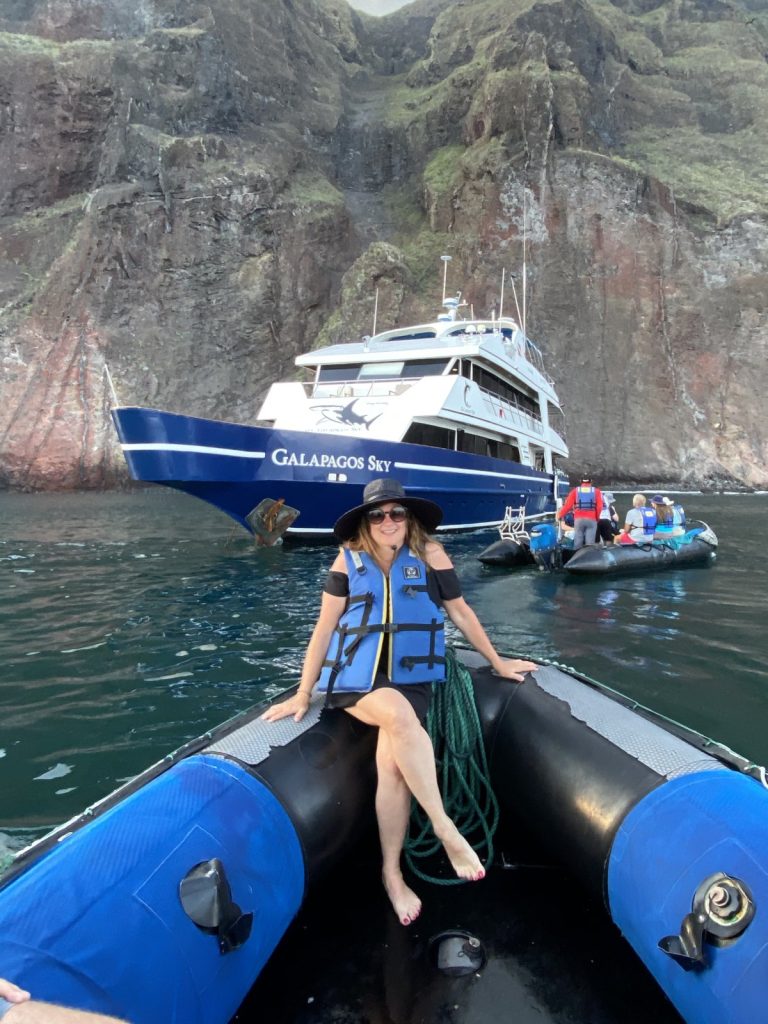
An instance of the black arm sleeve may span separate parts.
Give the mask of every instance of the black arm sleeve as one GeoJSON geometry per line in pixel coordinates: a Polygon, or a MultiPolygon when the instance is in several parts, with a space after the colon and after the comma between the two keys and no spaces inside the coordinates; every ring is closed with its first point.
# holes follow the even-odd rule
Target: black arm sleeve
{"type": "Polygon", "coordinates": [[[349,579],[347,574],[343,572],[330,570],[327,576],[324,587],[324,592],[336,597],[349,597],[349,579]]]}
{"type": "Polygon", "coordinates": [[[428,578],[428,584],[430,593],[437,604],[441,604],[447,600],[452,600],[462,596],[461,584],[454,568],[429,571],[428,578]]]}
{"type": "MultiPolygon", "coordinates": [[[[455,569],[430,570],[428,574],[428,588],[436,604],[442,604],[443,601],[455,599],[462,596],[461,586],[455,569]]],[[[344,597],[349,597],[349,579],[346,573],[331,570],[327,575],[323,591],[333,596],[344,597]]]]}

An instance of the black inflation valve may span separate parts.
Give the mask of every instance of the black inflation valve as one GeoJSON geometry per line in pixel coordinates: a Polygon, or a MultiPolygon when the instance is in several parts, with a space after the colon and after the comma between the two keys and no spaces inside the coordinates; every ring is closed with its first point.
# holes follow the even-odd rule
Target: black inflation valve
{"type": "Polygon", "coordinates": [[[230,885],[222,862],[217,857],[198,864],[189,871],[179,884],[179,896],[184,911],[198,928],[217,937],[220,953],[224,955],[242,946],[250,937],[253,921],[253,913],[244,913],[233,900],[230,885]]]}
{"type": "Polygon", "coordinates": [[[659,943],[659,948],[686,970],[706,968],[705,941],[715,946],[726,946],[735,941],[746,929],[755,916],[755,906],[753,898],[746,884],[740,880],[719,871],[705,878],[694,894],[691,912],[684,917],[678,934],[664,937],[659,943]]]}

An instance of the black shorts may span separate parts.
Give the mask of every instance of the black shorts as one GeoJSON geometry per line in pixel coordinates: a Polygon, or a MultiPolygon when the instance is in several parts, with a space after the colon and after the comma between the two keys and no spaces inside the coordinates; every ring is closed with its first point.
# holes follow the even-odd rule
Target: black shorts
{"type": "MultiPolygon", "coordinates": [[[[409,702],[413,708],[420,723],[424,724],[431,704],[432,692],[432,683],[419,683],[398,685],[391,682],[384,673],[377,673],[372,690],[387,688],[391,688],[402,694],[409,702]]],[[[354,706],[363,697],[372,691],[364,692],[332,692],[325,705],[332,708],[346,708],[354,706]]]]}

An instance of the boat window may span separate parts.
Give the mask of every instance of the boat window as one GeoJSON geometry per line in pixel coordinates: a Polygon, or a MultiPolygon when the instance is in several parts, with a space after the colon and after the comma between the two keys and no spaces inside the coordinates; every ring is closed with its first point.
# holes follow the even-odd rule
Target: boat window
{"type": "Polygon", "coordinates": [[[343,365],[320,366],[317,378],[318,382],[334,382],[356,380],[360,368],[359,364],[347,364],[343,365]]]}
{"type": "Polygon", "coordinates": [[[413,422],[403,438],[403,442],[454,450],[455,431],[428,424],[413,422]]]}
{"type": "Polygon", "coordinates": [[[450,361],[448,371],[448,375],[463,376],[471,380],[471,365],[469,361],[457,358],[450,361]]]}
{"type": "Polygon", "coordinates": [[[488,370],[475,363],[473,367],[473,378],[481,388],[505,400],[535,418],[540,418],[538,404],[535,399],[525,393],[519,388],[488,370]]]}
{"type": "Polygon", "coordinates": [[[520,451],[518,445],[515,443],[499,442],[498,447],[498,457],[502,459],[519,463],[521,462],[520,451]]]}
{"type": "Polygon", "coordinates": [[[462,322],[461,324],[444,333],[442,337],[454,337],[463,335],[482,334],[494,331],[495,327],[481,323],[471,322],[462,322]]]}
{"type": "Polygon", "coordinates": [[[362,380],[369,379],[379,379],[398,378],[402,376],[404,364],[401,360],[400,362],[380,362],[365,364],[359,367],[358,379],[362,380]]]}
{"type": "Polygon", "coordinates": [[[402,376],[406,378],[416,378],[425,376],[440,375],[446,370],[448,363],[446,359],[437,359],[435,360],[409,360],[405,363],[402,376]]]}
{"type": "Polygon", "coordinates": [[[544,471],[546,467],[545,460],[545,451],[537,446],[531,445],[530,448],[531,455],[534,468],[541,471],[544,471]]]}
{"type": "Polygon", "coordinates": [[[498,440],[460,430],[457,434],[457,449],[464,452],[480,455],[494,457],[498,457],[499,444],[498,440]]]}
{"type": "Polygon", "coordinates": [[[449,365],[447,359],[417,359],[408,361],[374,362],[362,364],[349,364],[320,366],[317,378],[317,383],[327,383],[350,382],[360,380],[415,379],[427,376],[441,375],[449,365]]]}
{"type": "Polygon", "coordinates": [[[390,342],[409,340],[418,340],[435,338],[437,333],[433,330],[420,331],[407,333],[386,335],[388,336],[375,339],[378,340],[390,342]]]}

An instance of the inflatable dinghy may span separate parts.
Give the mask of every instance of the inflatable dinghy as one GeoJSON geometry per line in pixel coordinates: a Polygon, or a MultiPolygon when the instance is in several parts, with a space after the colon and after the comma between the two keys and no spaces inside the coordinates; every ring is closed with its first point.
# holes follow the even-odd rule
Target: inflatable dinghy
{"type": "Polygon", "coordinates": [[[487,547],[478,557],[479,561],[489,566],[516,567],[531,565],[535,562],[530,549],[530,535],[528,527],[548,516],[548,513],[526,517],[525,505],[518,507],[506,506],[505,515],[499,527],[499,539],[487,547]]]}
{"type": "Polygon", "coordinates": [[[718,540],[713,531],[704,523],[693,526],[680,536],[670,537],[657,534],[651,543],[587,545],[574,551],[559,538],[556,525],[544,523],[532,528],[530,543],[531,556],[540,568],[550,571],[564,570],[574,576],[613,575],[653,571],[661,569],[710,564],[716,559],[718,540]]]}
{"type": "MultiPolygon", "coordinates": [[[[764,1019],[768,982],[768,801],[764,771],[700,735],[661,719],[618,694],[559,665],[545,665],[518,686],[498,678],[473,654],[459,652],[471,676],[489,769],[504,824],[539,841],[577,882],[559,885],[554,872],[533,871],[512,898],[503,855],[490,869],[488,879],[441,894],[453,908],[476,907],[486,885],[498,886],[482,927],[495,930],[485,958],[478,939],[452,924],[436,945],[419,932],[420,921],[404,930],[387,907],[391,938],[378,936],[378,950],[387,949],[389,975],[404,979],[423,963],[435,1004],[425,1012],[420,988],[399,1011],[389,996],[374,1012],[356,976],[346,987],[355,1004],[344,1019],[437,1020],[447,1004],[457,1024],[498,1020],[499,999],[518,1010],[517,1019],[552,1024],[570,1019],[599,1024],[638,1021],[749,1024],[764,1019]],[[588,945],[592,916],[614,923],[643,963],[650,992],[630,987],[617,972],[630,976],[636,957],[617,934],[607,937],[616,949],[599,957],[588,945]],[[511,930],[519,926],[524,937],[507,963],[496,960],[511,930]],[[565,890],[578,894],[566,921],[557,909],[565,890]],[[621,1009],[600,1002],[618,984],[621,1009]],[[589,901],[604,906],[605,914],[591,914],[589,901]]],[[[380,895],[377,861],[369,856],[374,788],[374,733],[340,711],[323,711],[318,697],[303,722],[264,723],[257,707],[182,749],[18,855],[0,882],[0,976],[15,979],[41,999],[117,1016],[135,1024],[228,1024],[288,929],[292,921],[345,861],[366,872],[380,895]]],[[[310,968],[292,956],[282,984],[302,1001],[294,1016],[278,1016],[271,1001],[257,1003],[250,1018],[242,1008],[237,1020],[280,1020],[327,1021],[330,985],[339,999],[348,958],[371,936],[343,935],[346,949],[330,946],[326,929],[314,939],[320,989],[303,987],[310,968]]],[[[347,883],[332,888],[336,916],[344,916],[352,899],[347,883]]],[[[431,896],[423,891],[426,921],[431,896]]],[[[365,931],[375,927],[366,910],[365,931]]]]}

